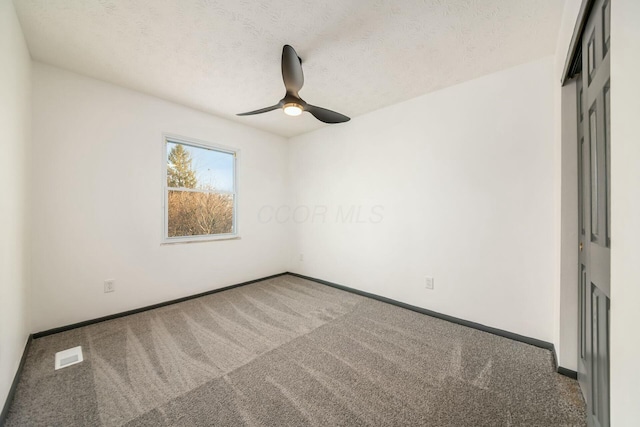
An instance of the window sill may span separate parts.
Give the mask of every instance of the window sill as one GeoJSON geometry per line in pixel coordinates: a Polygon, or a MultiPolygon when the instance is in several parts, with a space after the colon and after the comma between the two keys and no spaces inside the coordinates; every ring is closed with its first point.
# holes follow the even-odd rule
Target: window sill
{"type": "Polygon", "coordinates": [[[208,242],[213,242],[235,240],[239,240],[242,238],[238,235],[224,235],[226,236],[213,237],[185,239],[172,239],[170,240],[166,239],[161,242],[160,246],[167,246],[183,244],[201,243],[208,242]]]}

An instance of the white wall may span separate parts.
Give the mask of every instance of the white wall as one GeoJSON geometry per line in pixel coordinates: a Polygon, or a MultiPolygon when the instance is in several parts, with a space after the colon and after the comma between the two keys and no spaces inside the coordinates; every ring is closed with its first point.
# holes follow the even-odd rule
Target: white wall
{"type": "Polygon", "coordinates": [[[288,238],[284,224],[259,222],[258,213],[262,205],[284,202],[287,148],[285,139],[135,92],[35,62],[33,73],[34,108],[33,163],[33,330],[39,331],[197,293],[286,271],[288,258],[288,238]],[[239,240],[160,246],[162,213],[162,132],[167,132],[240,149],[238,169],[239,204],[239,240]],[[116,293],[103,294],[104,279],[116,279],[116,293]]]}
{"type": "Polygon", "coordinates": [[[560,143],[561,155],[561,175],[560,179],[561,191],[560,211],[561,215],[561,224],[559,236],[561,243],[561,249],[558,260],[561,268],[558,308],[558,339],[556,343],[556,349],[559,365],[577,372],[578,344],[578,266],[579,262],[578,255],[579,236],[578,231],[578,168],[576,91],[577,87],[576,81],[572,80],[560,89],[561,99],[561,120],[560,125],[562,138],[560,143]]]}
{"type": "Polygon", "coordinates": [[[28,205],[28,152],[31,124],[31,61],[13,5],[10,0],[0,0],[0,76],[0,127],[2,134],[0,141],[0,182],[3,186],[0,201],[0,223],[2,227],[0,242],[0,409],[3,406],[20,361],[29,332],[29,327],[27,310],[29,290],[28,281],[28,247],[26,214],[28,205]]]}
{"type": "Polygon", "coordinates": [[[298,208],[294,222],[294,246],[291,270],[479,323],[547,341],[553,341],[554,286],[557,282],[554,246],[554,108],[554,65],[551,57],[455,86],[361,116],[344,126],[333,126],[291,139],[289,166],[292,207],[306,206],[319,215],[305,219],[305,208],[298,208]],[[336,219],[337,210],[362,205],[360,222],[336,219]],[[435,276],[435,291],[424,290],[424,277],[435,276]],[[381,205],[382,221],[374,209],[381,205]]]}
{"type": "Polygon", "coordinates": [[[561,82],[571,39],[581,5],[582,0],[566,0],[559,32],[554,64],[555,143],[554,148],[555,169],[554,190],[556,215],[555,228],[556,243],[555,247],[557,268],[556,275],[554,321],[555,336],[554,342],[560,366],[577,371],[577,337],[578,297],[577,293],[578,273],[578,204],[577,135],[576,82],[571,80],[562,88],[561,82]]]}
{"type": "Polygon", "coordinates": [[[640,369],[639,365],[640,337],[638,330],[640,323],[640,282],[639,277],[640,243],[640,130],[639,126],[640,108],[640,27],[640,3],[636,0],[614,0],[612,4],[611,29],[611,121],[611,182],[612,210],[611,265],[611,358],[610,362],[611,382],[611,420],[614,427],[637,426],[640,419],[640,369]]]}

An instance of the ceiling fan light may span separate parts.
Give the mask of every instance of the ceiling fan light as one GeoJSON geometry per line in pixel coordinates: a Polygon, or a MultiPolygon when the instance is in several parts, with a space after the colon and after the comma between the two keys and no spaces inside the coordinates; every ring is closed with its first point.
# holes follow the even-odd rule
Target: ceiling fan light
{"type": "Polygon", "coordinates": [[[284,113],[290,116],[298,116],[302,113],[303,109],[302,106],[296,103],[288,103],[283,106],[283,109],[284,113]]]}

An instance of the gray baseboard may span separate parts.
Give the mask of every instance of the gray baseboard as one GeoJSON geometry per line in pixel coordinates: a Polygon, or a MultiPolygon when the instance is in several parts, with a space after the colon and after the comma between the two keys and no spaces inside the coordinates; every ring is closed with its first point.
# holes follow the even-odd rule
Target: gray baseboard
{"type": "Polygon", "coordinates": [[[557,368],[557,372],[560,374],[576,380],[578,379],[578,375],[577,372],[560,366],[557,368]]]}
{"type": "Polygon", "coordinates": [[[292,272],[288,272],[287,274],[316,282],[322,284],[370,298],[437,318],[455,323],[496,335],[545,349],[551,351],[554,359],[554,365],[558,373],[573,379],[577,381],[577,372],[569,369],[558,366],[556,352],[554,344],[548,342],[525,336],[462,319],[419,307],[404,303],[374,294],[352,288],[320,279],[292,272]]]}
{"type": "Polygon", "coordinates": [[[517,341],[552,351],[554,350],[554,345],[548,342],[492,327],[429,310],[370,293],[320,279],[295,273],[289,272],[288,274],[323,284],[373,299],[437,318],[455,323],[517,341]]]}
{"type": "Polygon", "coordinates": [[[23,370],[27,355],[31,344],[33,339],[33,333],[28,338],[17,370],[2,410],[0,414],[0,426],[4,426],[7,419],[10,406],[14,398],[16,392],[19,379],[23,370]]]}
{"type": "Polygon", "coordinates": [[[288,274],[285,272],[269,276],[216,289],[176,299],[118,313],[98,318],[88,320],[47,330],[39,332],[33,334],[33,338],[36,339],[46,336],[101,322],[142,312],[174,304],[212,294],[266,280],[288,274]]]}

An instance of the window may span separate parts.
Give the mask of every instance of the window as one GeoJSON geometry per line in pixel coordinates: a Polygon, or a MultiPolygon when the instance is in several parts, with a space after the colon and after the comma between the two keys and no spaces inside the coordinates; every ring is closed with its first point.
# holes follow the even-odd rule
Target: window
{"type": "Polygon", "coordinates": [[[212,240],[231,238],[237,236],[236,213],[237,198],[235,177],[236,173],[236,151],[215,147],[181,138],[165,137],[164,143],[165,147],[163,160],[164,168],[164,242],[178,242],[212,240]]]}

